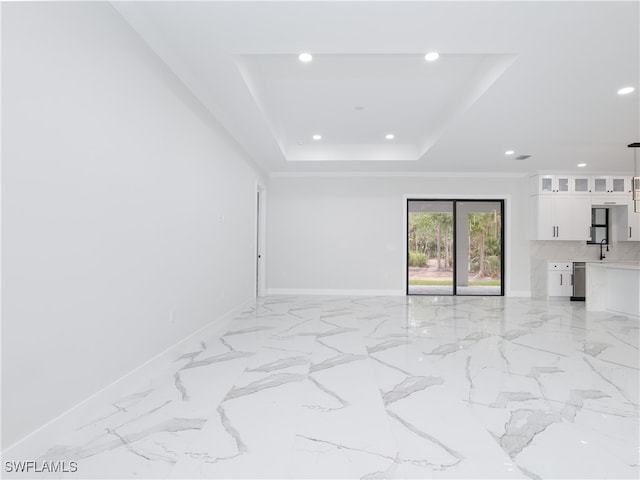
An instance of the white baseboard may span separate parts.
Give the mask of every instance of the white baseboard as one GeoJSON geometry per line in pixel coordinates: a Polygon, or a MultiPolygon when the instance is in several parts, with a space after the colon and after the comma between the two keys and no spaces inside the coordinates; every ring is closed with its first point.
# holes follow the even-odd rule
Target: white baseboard
{"type": "Polygon", "coordinates": [[[2,451],[2,457],[6,459],[8,455],[14,458],[23,460],[30,459],[35,459],[34,455],[40,455],[53,446],[59,438],[60,433],[68,432],[76,427],[71,422],[78,420],[73,413],[82,413],[82,409],[86,408],[90,411],[97,405],[103,405],[108,398],[118,394],[121,389],[134,388],[138,385],[147,381],[163,365],[170,365],[179,354],[180,349],[187,343],[209,328],[213,328],[219,323],[255,302],[255,298],[245,301],[179,340],[148,360],[134,368],[117,379],[52,419],[2,451]]]}
{"type": "MultiPolygon", "coordinates": [[[[407,294],[402,290],[369,290],[347,289],[306,289],[284,288],[269,288],[266,295],[293,295],[298,296],[313,295],[356,296],[404,296],[407,294]]],[[[510,291],[504,296],[511,297],[527,298],[531,297],[531,291],[510,291]]]]}
{"type": "Polygon", "coordinates": [[[342,289],[304,289],[282,288],[269,288],[267,291],[267,295],[294,295],[298,296],[313,295],[338,296],[404,296],[405,292],[401,290],[376,290],[342,289]]]}

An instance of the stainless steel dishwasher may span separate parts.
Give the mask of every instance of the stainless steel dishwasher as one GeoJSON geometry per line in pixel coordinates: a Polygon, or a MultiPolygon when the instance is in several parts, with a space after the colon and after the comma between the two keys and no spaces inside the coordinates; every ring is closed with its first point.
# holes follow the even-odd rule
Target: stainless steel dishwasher
{"type": "Polygon", "coordinates": [[[570,298],[571,301],[585,301],[586,293],[586,267],[585,262],[573,262],[573,294],[570,298]]]}

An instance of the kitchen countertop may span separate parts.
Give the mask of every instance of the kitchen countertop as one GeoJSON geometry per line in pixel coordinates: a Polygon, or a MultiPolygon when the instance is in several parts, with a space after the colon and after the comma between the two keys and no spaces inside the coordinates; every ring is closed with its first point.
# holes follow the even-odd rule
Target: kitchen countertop
{"type": "Polygon", "coordinates": [[[608,268],[624,269],[633,270],[640,270],[640,262],[630,261],[626,262],[622,261],[611,262],[587,261],[586,264],[590,266],[608,268]]]}

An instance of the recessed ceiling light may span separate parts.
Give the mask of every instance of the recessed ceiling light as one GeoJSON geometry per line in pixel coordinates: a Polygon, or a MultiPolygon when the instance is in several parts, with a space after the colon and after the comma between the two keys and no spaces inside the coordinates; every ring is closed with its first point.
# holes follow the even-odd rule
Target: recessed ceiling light
{"type": "Polygon", "coordinates": [[[390,140],[394,139],[395,135],[393,134],[388,134],[384,137],[388,140],[390,140]]]}
{"type": "Polygon", "coordinates": [[[318,134],[314,134],[312,138],[317,141],[322,139],[322,136],[318,134]]]}
{"type": "Polygon", "coordinates": [[[437,60],[439,58],[439,54],[436,52],[430,52],[425,55],[425,60],[429,61],[430,62],[437,60]]]}
{"type": "Polygon", "coordinates": [[[311,61],[313,57],[312,56],[310,53],[308,53],[304,52],[306,53],[301,53],[298,58],[299,58],[299,60],[305,63],[307,63],[311,61]]]}
{"type": "Polygon", "coordinates": [[[506,152],[505,150],[505,155],[513,155],[515,152],[512,150],[507,150],[506,152]]]}
{"type": "Polygon", "coordinates": [[[576,165],[579,167],[585,167],[588,165],[585,163],[581,163],[576,165]]]}
{"type": "Polygon", "coordinates": [[[620,89],[616,92],[620,95],[625,95],[631,93],[635,90],[634,87],[625,87],[620,89]]]}

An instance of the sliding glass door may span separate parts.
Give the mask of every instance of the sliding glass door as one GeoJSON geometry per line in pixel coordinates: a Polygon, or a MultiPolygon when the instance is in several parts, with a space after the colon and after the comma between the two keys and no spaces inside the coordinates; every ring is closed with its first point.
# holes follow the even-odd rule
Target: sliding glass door
{"type": "Polygon", "coordinates": [[[407,260],[408,270],[408,294],[452,295],[454,291],[453,250],[453,204],[449,201],[416,201],[410,200],[408,204],[408,256],[407,260]]]}
{"type": "Polygon", "coordinates": [[[456,201],[456,295],[502,295],[502,237],[502,201],[456,201]]]}
{"type": "Polygon", "coordinates": [[[504,270],[503,253],[503,200],[417,200],[408,200],[407,209],[407,294],[414,295],[503,295],[503,274],[504,270]]]}

